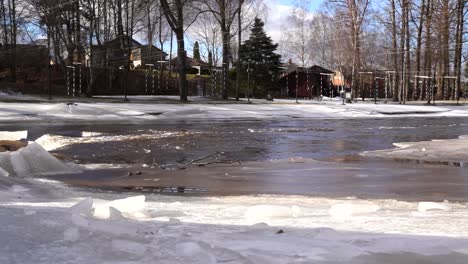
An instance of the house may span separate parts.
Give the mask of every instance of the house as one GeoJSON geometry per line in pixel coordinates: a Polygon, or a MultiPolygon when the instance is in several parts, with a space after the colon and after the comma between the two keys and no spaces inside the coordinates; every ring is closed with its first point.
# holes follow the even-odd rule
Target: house
{"type": "MultiPolygon", "coordinates": [[[[198,59],[196,59],[186,56],[185,64],[186,66],[186,70],[195,69],[199,70],[198,71],[198,75],[202,74],[202,72],[209,69],[209,64],[206,62],[202,60],[198,59]]],[[[176,70],[178,70],[179,69],[178,64],[178,59],[177,57],[171,60],[171,67],[176,70]]]]}
{"type": "Polygon", "coordinates": [[[296,97],[296,93],[298,98],[313,98],[322,95],[332,97],[338,95],[339,92],[336,87],[332,82],[333,80],[334,72],[317,65],[310,67],[301,67],[291,63],[281,65],[283,70],[280,76],[280,81],[283,87],[281,93],[286,95],[289,97],[296,97]]]}
{"type": "MultiPolygon", "coordinates": [[[[124,49],[122,46],[122,38],[115,38],[115,39],[108,41],[101,45],[92,45],[93,53],[93,59],[92,64],[96,67],[109,67],[118,68],[124,65],[124,49]]],[[[130,63],[132,68],[141,67],[149,64],[158,65],[158,62],[166,60],[167,54],[163,51],[153,45],[144,45],[130,37],[125,36],[123,40],[129,42],[130,52],[130,63]]],[[[86,64],[90,66],[90,61],[88,56],[86,64]]]]}

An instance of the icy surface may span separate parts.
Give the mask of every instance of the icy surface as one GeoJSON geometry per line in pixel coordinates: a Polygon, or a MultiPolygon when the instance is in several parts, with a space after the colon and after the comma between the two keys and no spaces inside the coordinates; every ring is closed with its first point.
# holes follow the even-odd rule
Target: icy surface
{"type": "Polygon", "coordinates": [[[455,139],[439,140],[416,142],[393,143],[398,148],[365,152],[361,155],[372,157],[375,157],[389,159],[393,159],[408,160],[423,163],[445,165],[451,165],[459,167],[463,167],[468,165],[468,136],[461,136],[455,139]]]}
{"type": "Polygon", "coordinates": [[[277,196],[271,195],[227,197],[186,197],[153,195],[149,193],[146,197],[104,192],[95,193],[68,187],[59,183],[32,179],[3,178],[0,185],[0,263],[168,263],[176,264],[195,263],[350,263],[467,263],[468,256],[468,204],[448,201],[441,203],[427,201],[409,202],[390,200],[362,200],[354,198],[338,199],[296,196],[277,196]],[[102,219],[93,215],[93,210],[100,207],[108,209],[109,217],[102,219]],[[143,217],[130,217],[135,212],[145,213],[143,217]]]}

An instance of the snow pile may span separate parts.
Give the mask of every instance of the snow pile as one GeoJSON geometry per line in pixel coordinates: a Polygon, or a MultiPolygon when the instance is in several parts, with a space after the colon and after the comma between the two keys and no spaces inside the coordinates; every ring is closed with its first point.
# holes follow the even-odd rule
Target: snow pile
{"type": "Polygon", "coordinates": [[[64,174],[78,172],[77,168],[63,162],[53,156],[38,144],[33,142],[26,147],[14,152],[6,152],[0,153],[0,175],[5,176],[18,176],[22,177],[36,175],[64,174]]]}
{"type": "Polygon", "coordinates": [[[0,140],[6,140],[17,141],[23,139],[27,139],[28,135],[28,131],[0,131],[0,140]]]}

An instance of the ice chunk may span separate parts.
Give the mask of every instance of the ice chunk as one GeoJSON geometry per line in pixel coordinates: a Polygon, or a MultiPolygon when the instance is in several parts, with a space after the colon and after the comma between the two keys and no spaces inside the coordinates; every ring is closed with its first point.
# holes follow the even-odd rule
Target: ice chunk
{"type": "MultiPolygon", "coordinates": [[[[2,170],[7,172],[10,176],[13,175],[20,176],[41,175],[78,172],[78,169],[64,163],[53,156],[36,143],[32,143],[25,147],[15,152],[3,153],[0,154],[0,166],[2,170]]],[[[3,171],[2,174],[6,174],[3,171]]]]}
{"type": "Polygon", "coordinates": [[[128,198],[116,200],[109,202],[105,203],[94,203],[94,217],[101,219],[107,219],[111,218],[111,206],[115,210],[121,213],[123,216],[139,218],[145,216],[140,213],[145,207],[145,195],[130,197],[128,198]]]}
{"type": "Polygon", "coordinates": [[[70,143],[65,137],[61,136],[46,134],[35,140],[35,142],[42,146],[45,150],[49,151],[59,149],[65,146],[70,144],[70,143]]]}
{"type": "Polygon", "coordinates": [[[113,207],[109,207],[109,219],[116,220],[123,219],[124,217],[120,211],[113,207]]]}
{"type": "Polygon", "coordinates": [[[28,135],[28,131],[0,131],[0,140],[11,140],[15,141],[23,139],[27,139],[28,135]]]}
{"type": "Polygon", "coordinates": [[[346,219],[351,217],[354,215],[359,215],[372,213],[377,212],[380,208],[379,206],[370,202],[362,202],[358,203],[341,203],[333,205],[329,210],[329,214],[334,218],[341,219],[346,219]]]}
{"type": "Polygon", "coordinates": [[[426,212],[431,210],[435,210],[450,211],[451,209],[451,208],[448,204],[432,202],[420,202],[418,205],[418,211],[421,212],[426,212]]]}
{"type": "Polygon", "coordinates": [[[79,229],[75,227],[70,227],[72,228],[67,228],[64,232],[64,240],[67,241],[75,242],[75,241],[79,240],[80,236],[79,229]]]}
{"type": "Polygon", "coordinates": [[[81,201],[74,205],[69,208],[70,212],[77,214],[84,215],[88,215],[92,211],[93,205],[93,199],[89,198],[88,198],[81,201]]]}
{"type": "Polygon", "coordinates": [[[301,209],[297,206],[288,207],[288,206],[263,205],[262,205],[257,205],[248,208],[245,213],[246,218],[252,221],[256,221],[272,219],[277,218],[298,217],[302,214],[301,209]]]}
{"type": "Polygon", "coordinates": [[[117,239],[113,239],[115,240],[112,240],[112,247],[114,250],[124,252],[130,254],[139,256],[143,256],[147,250],[147,246],[141,243],[136,242],[128,240],[117,239]]]}
{"type": "Polygon", "coordinates": [[[0,177],[4,176],[2,177],[8,177],[9,175],[9,173],[3,169],[2,168],[0,163],[0,177]]]}
{"type": "Polygon", "coordinates": [[[73,224],[74,224],[81,227],[89,227],[89,221],[80,215],[79,214],[75,214],[73,213],[70,218],[73,224]]]}

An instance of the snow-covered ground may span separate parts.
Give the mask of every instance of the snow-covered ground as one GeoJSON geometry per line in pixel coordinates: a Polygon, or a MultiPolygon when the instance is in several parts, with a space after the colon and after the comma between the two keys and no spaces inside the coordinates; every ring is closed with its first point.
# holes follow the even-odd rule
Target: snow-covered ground
{"type": "Polygon", "coordinates": [[[460,167],[464,167],[468,166],[468,135],[463,135],[456,139],[438,140],[415,142],[393,143],[397,148],[384,150],[370,151],[362,153],[363,156],[375,157],[387,159],[395,159],[403,161],[413,161],[419,163],[450,165],[460,167]]]}
{"type": "MultiPolygon", "coordinates": [[[[468,256],[468,204],[454,201],[434,202],[427,201],[411,202],[378,199],[367,200],[350,197],[337,198],[269,195],[221,197],[144,195],[140,193],[117,193],[70,187],[59,182],[43,179],[37,176],[45,168],[51,168],[50,173],[58,166],[60,172],[76,169],[55,159],[34,142],[27,147],[15,152],[4,153],[15,166],[5,166],[11,173],[0,176],[0,263],[181,263],[211,264],[215,263],[430,263],[467,263],[468,256]],[[15,168],[29,168],[18,173],[15,168]],[[15,174],[28,177],[24,178],[14,177],[15,174]]],[[[2,134],[24,138],[25,132],[11,132],[2,134]]]]}
{"type": "MultiPolygon", "coordinates": [[[[63,164],[34,143],[22,150],[0,155],[0,218],[0,263],[126,263],[192,263],[199,264],[222,263],[409,263],[468,263],[468,204],[454,201],[437,203],[426,201],[411,202],[392,200],[367,200],[350,197],[337,198],[269,195],[226,197],[174,196],[134,193],[117,193],[71,187],[58,182],[41,179],[37,173],[73,171],[77,168],[63,164]]],[[[337,100],[296,104],[279,100],[275,103],[233,104],[194,103],[190,104],[152,104],[136,99],[131,103],[24,103],[20,102],[0,103],[0,122],[36,121],[41,122],[101,122],[106,121],[117,122],[165,120],[225,119],[325,118],[381,118],[391,116],[468,116],[468,106],[446,106],[442,107],[360,103],[342,106],[337,100]]],[[[20,139],[25,137],[25,132],[0,134],[1,138],[20,139]]],[[[87,140],[106,140],[106,135],[93,134],[87,140]]],[[[53,149],[46,136],[43,140],[53,149]]],[[[64,143],[56,142],[59,147],[64,143]]]]}
{"type": "Polygon", "coordinates": [[[360,200],[353,198],[334,199],[293,196],[192,197],[126,194],[90,192],[65,186],[59,183],[38,179],[18,179],[5,177],[0,179],[0,263],[200,263],[445,263],[467,263],[468,256],[468,205],[463,203],[406,202],[391,200],[360,200]]]}
{"type": "Polygon", "coordinates": [[[319,102],[315,101],[301,101],[298,105],[291,100],[278,100],[272,103],[262,100],[253,100],[254,104],[240,103],[218,103],[210,101],[195,101],[189,104],[171,103],[149,103],[144,98],[136,97],[131,99],[132,103],[107,103],[101,102],[91,103],[87,102],[79,103],[55,103],[39,102],[35,103],[13,102],[0,103],[0,122],[17,121],[71,122],[82,121],[93,122],[114,121],[133,121],[172,120],[223,119],[259,119],[264,120],[282,118],[381,118],[395,116],[433,116],[437,117],[456,116],[468,116],[468,105],[454,106],[435,106],[388,104],[374,104],[370,102],[361,102],[343,105],[339,100],[332,100],[319,102]]]}

